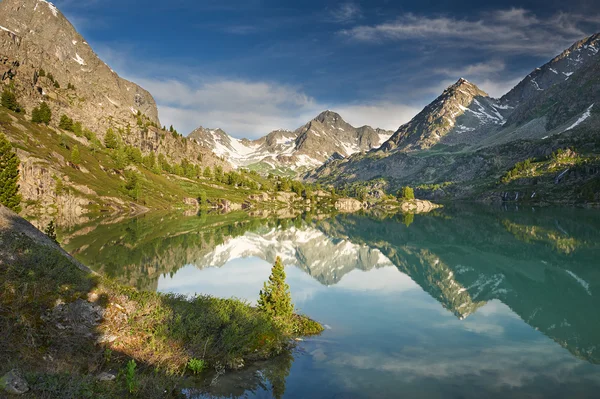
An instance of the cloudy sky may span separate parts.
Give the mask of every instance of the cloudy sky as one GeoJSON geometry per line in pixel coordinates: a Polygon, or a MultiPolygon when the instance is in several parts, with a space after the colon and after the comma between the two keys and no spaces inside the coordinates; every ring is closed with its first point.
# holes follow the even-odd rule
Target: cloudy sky
{"type": "Polygon", "coordinates": [[[472,0],[423,2],[383,0],[355,1],[194,0],[146,1],[122,0],[55,0],[57,5],[104,60],[121,75],[141,85],[153,94],[158,103],[161,122],[187,134],[197,126],[220,127],[236,137],[258,137],[278,128],[295,129],[326,109],[337,111],[354,126],[366,124],[392,129],[407,121],[457,79],[464,76],[495,97],[501,96],[534,68],[544,63],[577,40],[600,30],[600,4],[594,0],[493,1],[477,2],[472,0]]]}

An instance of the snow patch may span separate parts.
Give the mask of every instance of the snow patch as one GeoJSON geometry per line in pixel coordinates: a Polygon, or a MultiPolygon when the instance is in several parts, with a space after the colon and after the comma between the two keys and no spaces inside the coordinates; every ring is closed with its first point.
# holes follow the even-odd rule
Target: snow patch
{"type": "Polygon", "coordinates": [[[75,61],[81,65],[86,65],[85,61],[83,59],[77,52],[76,55],[76,56],[72,58],[75,61]]]}
{"type": "Polygon", "coordinates": [[[16,36],[16,33],[10,30],[9,29],[2,26],[0,26],[0,29],[4,31],[8,32],[16,36]]]}
{"type": "Polygon", "coordinates": [[[78,43],[76,40],[72,40],[72,44],[75,45],[78,43]]]}
{"type": "Polygon", "coordinates": [[[591,292],[589,288],[589,283],[579,277],[574,273],[569,270],[566,270],[566,272],[578,282],[586,291],[590,296],[591,294],[591,292]]]}
{"type": "MultiPolygon", "coordinates": [[[[54,16],[57,17],[58,15],[58,10],[56,6],[52,3],[45,0],[38,0],[38,3],[41,2],[47,4],[48,7],[54,16]]],[[[36,4],[36,7],[34,8],[34,12],[37,8],[37,6],[38,4],[36,4]]]]}
{"type": "Polygon", "coordinates": [[[594,105],[595,104],[591,104],[587,109],[576,122],[572,124],[569,128],[565,129],[565,131],[570,130],[576,127],[586,120],[591,114],[591,110],[594,105]]]}

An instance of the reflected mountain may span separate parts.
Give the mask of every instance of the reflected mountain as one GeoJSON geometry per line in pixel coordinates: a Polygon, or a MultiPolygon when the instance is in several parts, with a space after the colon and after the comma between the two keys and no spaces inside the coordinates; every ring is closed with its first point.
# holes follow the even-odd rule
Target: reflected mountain
{"type": "Polygon", "coordinates": [[[600,216],[592,212],[577,209],[561,210],[560,214],[550,209],[532,210],[493,211],[484,207],[476,211],[461,209],[446,209],[442,217],[420,217],[408,228],[395,219],[374,220],[351,215],[326,221],[320,226],[328,235],[346,239],[378,249],[397,266],[400,271],[407,274],[427,292],[458,317],[463,319],[490,300],[497,299],[504,303],[531,326],[541,331],[575,355],[592,363],[600,364],[600,267],[597,259],[600,252],[600,216]]]}
{"type": "Polygon", "coordinates": [[[295,265],[324,285],[334,285],[355,269],[366,271],[392,265],[409,277],[459,319],[464,319],[489,301],[496,299],[507,305],[524,321],[545,334],[580,358],[596,364],[600,363],[600,267],[597,259],[600,252],[600,215],[590,211],[575,209],[542,209],[462,208],[450,207],[429,215],[418,215],[408,223],[403,215],[375,218],[362,215],[341,215],[318,221],[300,217],[293,219],[255,219],[243,213],[189,217],[174,215],[145,215],[122,223],[99,225],[93,229],[65,232],[66,248],[84,263],[124,283],[148,290],[155,290],[160,276],[174,274],[185,265],[194,265],[198,268],[220,267],[237,258],[258,257],[272,264],[278,255],[289,265],[295,265]]]}

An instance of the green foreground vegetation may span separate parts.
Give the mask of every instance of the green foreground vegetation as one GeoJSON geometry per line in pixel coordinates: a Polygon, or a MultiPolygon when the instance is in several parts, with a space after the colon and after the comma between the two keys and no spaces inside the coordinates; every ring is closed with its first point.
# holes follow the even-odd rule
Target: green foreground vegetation
{"type": "MultiPolygon", "coordinates": [[[[284,307],[254,307],[236,299],[220,299],[207,296],[186,297],[149,292],[141,292],[90,272],[71,258],[48,238],[42,235],[26,222],[3,208],[4,218],[0,218],[0,289],[3,294],[0,298],[0,346],[4,362],[1,372],[17,368],[23,371],[34,397],[88,398],[145,397],[179,397],[180,385],[186,376],[201,375],[206,371],[243,367],[246,363],[283,354],[291,348],[294,336],[316,334],[323,330],[321,325],[305,317],[291,313],[290,293],[285,289],[282,296],[270,296],[276,302],[283,301],[284,307]],[[115,370],[116,381],[99,381],[98,374],[115,370]]],[[[270,280],[277,287],[285,286],[285,275],[278,267],[278,261],[270,280]]]]}

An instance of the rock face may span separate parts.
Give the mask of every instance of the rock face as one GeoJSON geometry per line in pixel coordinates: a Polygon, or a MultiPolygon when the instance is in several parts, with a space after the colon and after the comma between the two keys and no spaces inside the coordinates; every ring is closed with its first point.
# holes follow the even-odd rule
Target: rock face
{"type": "MultiPolygon", "coordinates": [[[[57,127],[63,113],[81,124],[83,129],[92,130],[101,141],[109,128],[120,134],[124,143],[141,149],[145,156],[151,152],[165,155],[170,163],[179,163],[186,158],[190,163],[205,166],[221,165],[229,171],[230,165],[214,155],[211,150],[200,146],[194,142],[158,128],[160,124],[156,103],[150,93],[133,83],[121,78],[96,55],[85,40],[54,5],[44,0],[2,0],[0,4],[0,91],[9,85],[13,88],[18,100],[28,114],[44,100],[52,111],[51,126],[57,127]]],[[[83,145],[90,145],[83,138],[79,138],[83,145]]]]}
{"type": "Polygon", "coordinates": [[[600,49],[600,32],[577,42],[547,63],[539,68],[538,67],[499,100],[502,106],[514,108],[523,102],[539,94],[539,92],[546,90],[554,85],[562,82],[568,80],[574,72],[592,64],[597,62],[597,56],[600,49]]]}
{"type": "Polygon", "coordinates": [[[194,140],[203,146],[211,149],[218,155],[223,157],[236,167],[243,166],[262,166],[266,169],[281,167],[296,170],[309,169],[322,164],[332,157],[344,158],[358,152],[366,151],[378,147],[391,136],[391,132],[366,126],[356,128],[345,122],[339,114],[331,111],[325,111],[309,122],[295,131],[277,130],[257,140],[237,139],[230,136],[221,129],[209,129],[201,127],[193,131],[188,137],[194,140]]]}
{"type": "Polygon", "coordinates": [[[401,126],[387,142],[382,146],[382,150],[389,151],[394,149],[403,150],[427,149],[452,135],[471,136],[473,132],[491,128],[504,122],[503,111],[498,105],[496,101],[492,99],[475,85],[462,78],[453,85],[447,88],[438,98],[428,105],[416,116],[406,124],[401,126]]]}
{"type": "MultiPolygon", "coordinates": [[[[102,133],[115,122],[124,125],[132,122],[132,117],[139,111],[147,116],[150,121],[160,124],[156,104],[150,93],[133,83],[121,78],[97,56],[85,40],[54,5],[44,0],[3,0],[0,5],[0,54],[5,61],[12,60],[9,66],[10,74],[16,75],[14,80],[20,93],[19,99],[28,110],[34,107],[45,97],[55,100],[50,104],[54,111],[61,110],[75,120],[81,121],[86,127],[102,133]],[[60,88],[55,88],[49,74],[59,83],[60,88]],[[45,77],[38,76],[41,68],[47,73],[45,77]],[[67,89],[70,83],[75,89],[67,89]]],[[[8,72],[5,67],[0,73],[6,79],[8,72]]]]}

